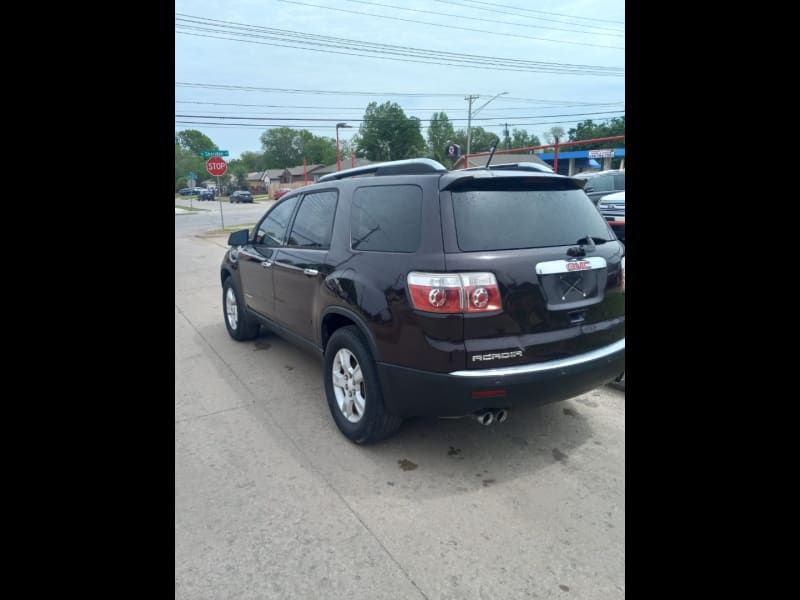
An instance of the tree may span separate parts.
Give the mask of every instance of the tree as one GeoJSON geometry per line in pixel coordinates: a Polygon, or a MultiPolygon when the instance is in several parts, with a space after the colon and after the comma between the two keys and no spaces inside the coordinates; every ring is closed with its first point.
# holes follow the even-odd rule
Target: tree
{"type": "Polygon", "coordinates": [[[381,105],[373,101],[368,105],[359,131],[357,152],[370,160],[377,161],[394,160],[418,157],[424,155],[426,148],[425,141],[421,133],[421,124],[419,119],[415,117],[407,117],[399,104],[387,102],[381,105]]]}
{"type": "MultiPolygon", "coordinates": [[[[471,136],[470,153],[473,154],[490,151],[492,146],[498,138],[496,134],[487,131],[480,127],[471,127],[471,136]]],[[[455,134],[455,142],[461,145],[462,151],[465,154],[467,150],[467,140],[466,129],[460,129],[455,134]]]]}
{"type": "MultiPolygon", "coordinates": [[[[253,172],[266,170],[265,169],[266,160],[263,152],[245,151],[240,154],[240,164],[244,167],[247,172],[253,172]]],[[[232,165],[235,161],[231,160],[228,165],[232,165]]]]}
{"type": "Polygon", "coordinates": [[[357,133],[349,140],[340,140],[340,154],[344,169],[345,161],[349,168],[351,161],[351,156],[354,156],[358,157],[357,148],[358,144],[357,133]]]}
{"type": "MultiPolygon", "coordinates": [[[[428,131],[428,155],[435,160],[448,166],[451,161],[446,155],[445,148],[449,143],[455,143],[455,131],[453,126],[445,112],[434,112],[431,118],[430,125],[428,131]]],[[[465,146],[462,151],[466,151],[465,146]]]]}
{"type": "Polygon", "coordinates": [[[234,186],[238,189],[247,189],[247,179],[248,169],[242,164],[237,164],[228,170],[229,176],[229,180],[233,186],[234,186]]]}
{"type": "MultiPolygon", "coordinates": [[[[625,115],[621,117],[616,117],[604,122],[595,124],[592,120],[589,120],[578,123],[576,127],[569,130],[569,141],[576,141],[621,135],[625,135],[625,115]]],[[[577,150],[606,148],[625,147],[625,139],[610,141],[584,145],[575,145],[570,149],[577,150]]]]}
{"type": "Polygon", "coordinates": [[[181,189],[187,185],[186,180],[188,179],[189,173],[194,172],[198,179],[202,179],[206,172],[204,159],[191,151],[182,147],[177,134],[175,140],[175,190],[181,189]]]}
{"type": "Polygon", "coordinates": [[[510,148],[520,148],[541,145],[541,142],[537,136],[529,133],[524,129],[519,130],[519,129],[514,128],[511,133],[510,148]]]}
{"type": "Polygon", "coordinates": [[[335,160],[335,140],[314,135],[308,130],[298,130],[286,127],[282,127],[269,130],[263,133],[260,138],[265,154],[265,168],[289,168],[303,164],[303,158],[309,164],[332,164],[335,160]]]}
{"type": "Polygon", "coordinates": [[[543,133],[548,144],[554,144],[556,138],[561,142],[565,141],[565,132],[563,128],[559,126],[554,126],[543,133]]]}
{"type": "MultiPolygon", "coordinates": [[[[336,150],[335,139],[331,138],[326,138],[318,136],[313,136],[312,138],[304,142],[303,151],[307,164],[321,164],[326,165],[333,164],[336,160],[336,150]]],[[[341,141],[340,139],[340,153],[341,151],[341,141]]]]}
{"type": "Polygon", "coordinates": [[[286,127],[281,127],[268,130],[261,135],[260,139],[265,155],[266,168],[284,168],[296,166],[298,154],[294,142],[297,134],[296,130],[286,127]]]}
{"type": "Polygon", "coordinates": [[[180,144],[181,148],[199,156],[202,151],[207,150],[218,150],[217,145],[213,143],[209,137],[197,130],[185,130],[176,134],[176,144],[180,144]]]}

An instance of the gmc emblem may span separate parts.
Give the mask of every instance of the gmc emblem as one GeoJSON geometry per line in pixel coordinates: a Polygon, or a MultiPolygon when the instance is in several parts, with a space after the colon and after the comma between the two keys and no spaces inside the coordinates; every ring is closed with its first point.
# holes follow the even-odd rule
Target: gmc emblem
{"type": "Polygon", "coordinates": [[[591,263],[588,261],[577,261],[573,262],[568,262],[566,266],[568,271],[574,271],[591,269],[591,263]]]}

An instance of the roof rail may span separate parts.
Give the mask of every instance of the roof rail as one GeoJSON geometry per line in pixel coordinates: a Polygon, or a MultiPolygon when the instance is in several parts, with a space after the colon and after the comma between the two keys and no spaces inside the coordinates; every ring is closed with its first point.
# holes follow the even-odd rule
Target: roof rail
{"type": "Polygon", "coordinates": [[[442,164],[434,160],[425,158],[417,158],[379,163],[375,163],[359,167],[348,169],[325,175],[319,178],[319,182],[329,181],[366,175],[373,175],[377,176],[407,174],[418,174],[440,172],[446,172],[447,170],[442,164]]]}
{"type": "Polygon", "coordinates": [[[491,165],[488,167],[483,166],[471,167],[463,170],[467,171],[472,170],[481,170],[485,169],[494,170],[516,170],[535,171],[549,173],[555,173],[551,167],[537,163],[531,162],[517,162],[515,163],[503,163],[491,165]]]}

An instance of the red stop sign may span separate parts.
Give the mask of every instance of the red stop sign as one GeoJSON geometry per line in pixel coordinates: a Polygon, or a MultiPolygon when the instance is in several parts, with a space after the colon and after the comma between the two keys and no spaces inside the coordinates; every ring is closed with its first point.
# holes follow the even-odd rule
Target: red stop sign
{"type": "Polygon", "coordinates": [[[206,168],[209,173],[213,176],[219,176],[224,175],[227,170],[227,164],[223,158],[219,157],[211,157],[206,162],[206,168]]]}

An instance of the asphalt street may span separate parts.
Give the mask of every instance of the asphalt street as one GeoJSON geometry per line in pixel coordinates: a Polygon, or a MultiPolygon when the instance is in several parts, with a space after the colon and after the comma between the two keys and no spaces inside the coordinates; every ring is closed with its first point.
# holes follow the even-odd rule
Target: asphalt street
{"type": "MultiPolygon", "coordinates": [[[[543,598],[605,600],[625,597],[625,394],[607,385],[561,403],[512,410],[508,422],[484,428],[470,419],[423,419],[407,421],[395,436],[377,445],[360,448],[342,436],[331,419],[324,397],[321,363],[316,357],[270,333],[243,344],[229,338],[223,322],[219,269],[226,238],[195,235],[220,215],[176,214],[175,263],[175,597],[181,599],[255,598],[398,599],[502,599],[543,598]]],[[[253,223],[270,205],[223,205],[224,217],[253,223]]]]}

